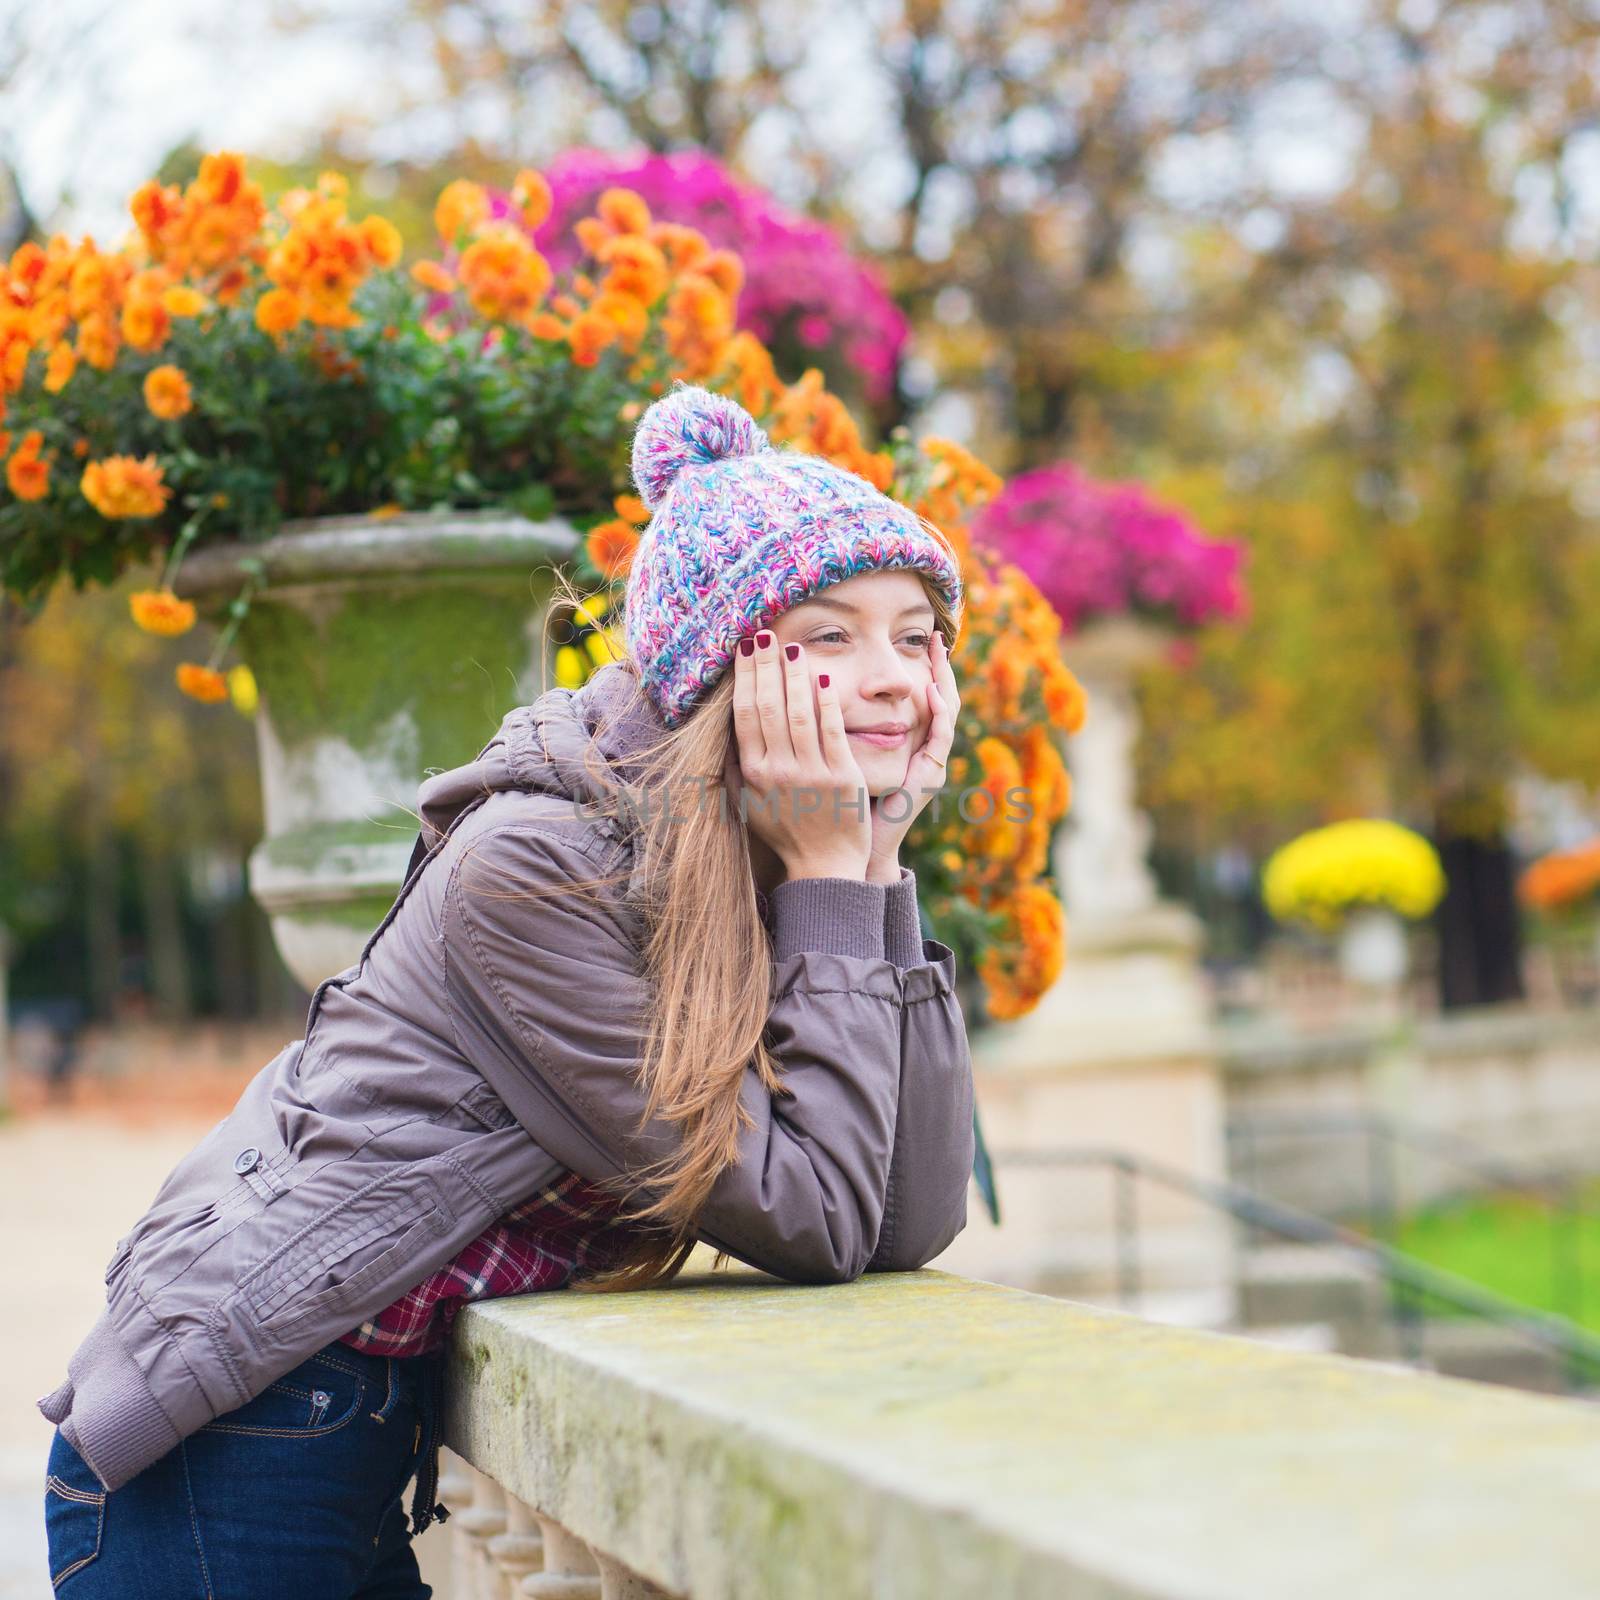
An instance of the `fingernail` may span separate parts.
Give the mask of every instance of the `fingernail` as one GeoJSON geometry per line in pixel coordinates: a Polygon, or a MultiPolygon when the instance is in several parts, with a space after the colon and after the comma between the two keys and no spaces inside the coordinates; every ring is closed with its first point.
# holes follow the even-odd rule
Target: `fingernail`
{"type": "Polygon", "coordinates": [[[754,642],[748,638],[744,638],[739,641],[739,648],[742,655],[748,657],[752,655],[754,651],[754,642]]]}
{"type": "Polygon", "coordinates": [[[825,673],[819,674],[818,681],[820,687],[825,688],[829,686],[830,680],[830,676],[825,673]]]}
{"type": "Polygon", "coordinates": [[[763,649],[767,648],[770,644],[772,640],[772,636],[769,632],[763,631],[757,634],[756,639],[756,643],[763,649]]]}
{"type": "Polygon", "coordinates": [[[800,648],[798,644],[791,643],[785,646],[785,653],[788,660],[793,661],[798,659],[800,648]]]}

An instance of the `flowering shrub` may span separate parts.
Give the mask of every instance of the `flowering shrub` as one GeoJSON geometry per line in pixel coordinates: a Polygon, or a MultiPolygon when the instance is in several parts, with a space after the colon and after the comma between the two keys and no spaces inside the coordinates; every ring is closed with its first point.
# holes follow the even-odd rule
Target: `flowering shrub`
{"type": "MultiPolygon", "coordinates": [[[[1062,958],[1062,911],[1047,883],[1050,832],[1068,807],[1070,785],[1050,730],[1073,732],[1084,717],[1083,693],[1057,655],[1058,618],[1021,570],[971,546],[966,521],[1000,486],[996,476],[955,444],[900,435],[874,450],[815,368],[785,384],[757,334],[736,324],[746,266],[691,225],[657,220],[639,192],[607,187],[574,228],[572,267],[561,270],[537,244],[555,199],[539,172],[520,173],[506,207],[475,183],[450,182],[437,197],[435,255],[401,269],[402,239],[382,217],[350,218],[345,180],[332,172],[268,205],[236,155],[211,154],[185,190],[146,183],[131,200],[137,231],[112,252],[60,237],[18,249],[0,275],[0,445],[10,497],[0,500],[0,583],[32,605],[63,575],[80,586],[159,556],[161,579],[130,599],[136,625],[175,638],[194,627],[196,612],[168,583],[187,548],[217,537],[264,539],[287,517],[489,505],[567,517],[585,531],[576,575],[592,589],[556,662],[558,682],[575,684],[623,650],[613,618],[647,512],[628,485],[632,426],[651,399],[679,377],[733,394],[780,443],[827,456],[913,506],[948,536],[967,569],[970,609],[951,662],[964,688],[949,791],[983,788],[996,804],[926,809],[906,843],[935,925],[983,977],[991,1017],[1023,1015],[1055,977],[1062,958]],[[1018,823],[1006,791],[1027,785],[1033,815],[1018,823]]],[[[198,700],[255,706],[248,666],[221,670],[262,570],[257,562],[206,662],[177,665],[178,687],[198,700]]]]}
{"type": "Polygon", "coordinates": [[[1572,848],[1551,852],[1534,861],[1518,879],[1518,895],[1525,905],[1543,912],[1558,912],[1572,909],[1592,899],[1600,888],[1600,838],[1572,848]]]}
{"type": "Polygon", "coordinates": [[[693,227],[715,247],[735,252],[744,266],[744,283],[738,306],[737,325],[754,333],[765,345],[803,353],[835,349],[859,378],[866,398],[876,403],[891,394],[898,362],[909,335],[909,323],[887,292],[878,274],[851,255],[835,232],[823,224],[783,208],[770,195],[737,179],[710,154],[696,150],[628,157],[579,148],[562,153],[544,170],[554,197],[550,216],[534,238],[558,270],[575,263],[581,243],[571,229],[607,187],[620,186],[638,193],[657,217],[693,227]]]}
{"type": "Polygon", "coordinates": [[[1070,632],[1092,617],[1128,613],[1188,626],[1243,615],[1246,600],[1238,577],[1242,551],[1236,542],[1209,540],[1181,513],[1160,506],[1139,483],[1100,483],[1066,462],[1026,472],[1013,479],[975,522],[974,535],[1012,560],[1038,584],[1070,632]]]}
{"type": "Polygon", "coordinates": [[[1359,819],[1340,822],[1305,833],[1279,849],[1269,860],[1263,873],[1263,898],[1270,913],[1281,922],[1300,923],[1321,931],[1334,931],[1353,908],[1363,905],[1383,906],[1413,920],[1430,914],[1445,891],[1445,876],[1434,847],[1422,836],[1390,820],[1359,819]]]}

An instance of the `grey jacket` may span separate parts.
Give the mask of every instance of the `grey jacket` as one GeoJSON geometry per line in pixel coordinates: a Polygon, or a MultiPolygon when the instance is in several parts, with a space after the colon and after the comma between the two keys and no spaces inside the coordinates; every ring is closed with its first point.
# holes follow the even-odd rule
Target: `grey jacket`
{"type": "MultiPolygon", "coordinates": [[[[590,742],[626,778],[628,754],[662,727],[616,663],[576,690],[554,688],[512,712],[474,762],[426,779],[418,795],[424,823],[402,891],[354,965],[316,988],[304,1032],[255,1075],[232,1110],[178,1163],[106,1266],[107,1307],[67,1364],[68,1380],[38,1403],[110,1491],[414,1286],[565,1167],[595,1181],[670,1150],[674,1134],[658,1121],[635,1135],[645,1098],[635,1075],[641,1020],[650,1002],[640,963],[642,922],[621,884],[601,900],[507,897],[517,882],[606,875],[627,868],[634,849],[623,821],[580,813],[605,797],[582,768],[590,742]],[[615,728],[597,737],[599,713],[632,707],[615,728]]],[[[963,1227],[974,1151],[972,1070],[950,949],[921,935],[912,874],[890,887],[831,877],[779,883],[769,902],[771,1012],[766,1036],[790,1093],[772,1097],[749,1067],[742,1097],[753,1121],[702,1213],[700,1238],[749,1264],[793,1282],[845,1282],[868,1270],[912,1270],[939,1254],[963,1227]]]]}

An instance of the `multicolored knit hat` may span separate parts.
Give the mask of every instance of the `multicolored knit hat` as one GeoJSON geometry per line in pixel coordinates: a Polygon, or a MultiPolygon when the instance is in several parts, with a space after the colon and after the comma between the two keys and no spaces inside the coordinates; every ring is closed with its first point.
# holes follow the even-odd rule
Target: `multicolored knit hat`
{"type": "Polygon", "coordinates": [[[774,447],[749,413],[730,398],[682,384],[647,408],[633,437],[632,472],[640,496],[652,513],[629,571],[624,608],[623,630],[642,685],[669,727],[678,726],[727,669],[740,640],[829,585],[870,570],[911,567],[925,573],[945,596],[959,623],[964,591],[956,558],[943,540],[908,507],[886,496],[861,477],[818,456],[774,447]]]}

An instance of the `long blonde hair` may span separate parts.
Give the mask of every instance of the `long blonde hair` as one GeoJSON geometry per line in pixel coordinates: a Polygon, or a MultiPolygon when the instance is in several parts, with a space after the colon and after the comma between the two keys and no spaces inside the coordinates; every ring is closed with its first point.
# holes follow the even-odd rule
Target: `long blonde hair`
{"type": "MultiPolygon", "coordinates": [[[[646,930],[641,957],[652,999],[639,1053],[638,1081],[648,1097],[639,1128],[658,1115],[681,1132],[678,1148],[660,1161],[612,1177],[602,1187],[633,1202],[645,1185],[660,1190],[650,1205],[630,1204],[624,1220],[637,1235],[609,1266],[577,1279],[572,1287],[595,1291],[649,1288],[667,1283],[681,1270],[696,1242],[696,1220],[718,1176],[737,1159],[741,1131],[751,1120],[739,1097],[745,1073],[752,1063],[768,1092],[786,1095],[782,1075],[762,1036],[770,1014],[770,942],[760,914],[746,825],[724,787],[725,764],[738,763],[732,713],[735,673],[729,668],[684,722],[647,746],[628,753],[629,777],[623,782],[590,742],[584,753],[585,771],[609,799],[584,809],[592,814],[619,816],[633,831],[634,854],[626,874],[533,886],[534,895],[586,892],[633,877],[635,901],[646,930]]],[[[939,630],[953,650],[957,621],[945,597],[931,581],[923,579],[939,630]]],[[[632,662],[624,662],[633,685],[607,723],[626,718],[643,692],[632,662]]],[[[558,569],[552,614],[583,599],[558,569]]]]}

